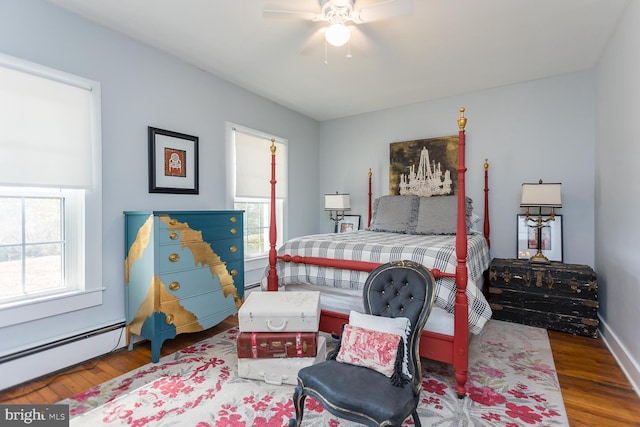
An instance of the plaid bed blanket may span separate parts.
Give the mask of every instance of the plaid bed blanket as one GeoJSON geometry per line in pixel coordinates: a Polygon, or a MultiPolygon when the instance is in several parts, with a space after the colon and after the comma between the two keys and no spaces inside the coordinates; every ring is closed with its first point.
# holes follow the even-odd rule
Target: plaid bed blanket
{"type": "MultiPolygon", "coordinates": [[[[278,249],[278,256],[283,254],[338,259],[346,259],[382,263],[398,260],[409,260],[420,263],[431,269],[439,269],[444,272],[455,273],[457,262],[455,250],[455,235],[416,235],[362,230],[354,232],[310,235],[291,239],[278,249]]],[[[468,315],[469,331],[473,334],[478,334],[492,314],[490,306],[475,283],[489,266],[490,258],[487,242],[481,234],[468,235],[468,253],[467,266],[469,279],[466,292],[469,303],[469,311],[468,315]]],[[[295,283],[306,283],[323,286],[352,289],[362,289],[370,273],[279,261],[276,266],[279,279],[279,286],[295,283]]],[[[452,313],[454,309],[456,289],[454,278],[441,278],[436,281],[436,305],[452,313]]]]}

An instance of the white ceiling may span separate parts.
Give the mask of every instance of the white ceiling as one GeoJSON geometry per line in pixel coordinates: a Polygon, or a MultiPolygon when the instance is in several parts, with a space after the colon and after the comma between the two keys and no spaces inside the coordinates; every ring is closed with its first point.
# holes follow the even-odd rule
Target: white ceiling
{"type": "MultiPolygon", "coordinates": [[[[347,47],[328,47],[325,65],[325,43],[321,32],[326,23],[306,21],[302,18],[263,16],[265,5],[320,11],[318,0],[48,0],[55,4],[178,57],[230,82],[320,121],[348,116],[510,84],[593,68],[596,64],[629,0],[415,0],[412,14],[356,26],[352,36],[351,58],[346,58],[347,47]]],[[[356,6],[366,5],[381,0],[356,0],[356,6]]]]}

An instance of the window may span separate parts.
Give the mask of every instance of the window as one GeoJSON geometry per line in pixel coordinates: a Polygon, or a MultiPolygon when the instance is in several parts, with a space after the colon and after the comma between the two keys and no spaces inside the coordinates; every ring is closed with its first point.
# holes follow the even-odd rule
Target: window
{"type": "Polygon", "coordinates": [[[78,278],[72,276],[77,273],[76,260],[83,260],[83,253],[78,245],[79,240],[67,237],[79,234],[68,229],[73,224],[79,224],[78,218],[81,208],[82,192],[77,190],[33,189],[29,188],[13,189],[3,188],[0,193],[0,277],[3,277],[3,285],[0,289],[0,301],[13,301],[56,293],[61,291],[76,290],[80,287],[78,278]]]}
{"type": "Polygon", "coordinates": [[[101,174],[100,85],[96,82],[0,54],[0,149],[4,164],[0,171],[0,277],[0,327],[37,319],[100,304],[102,300],[101,205],[101,174]],[[26,305],[40,304],[35,308],[20,310],[26,305]]]}
{"type": "MultiPolygon", "coordinates": [[[[249,129],[233,126],[232,133],[235,172],[234,177],[234,208],[245,211],[244,221],[245,257],[250,258],[262,257],[268,255],[271,206],[270,200],[271,190],[270,182],[271,178],[271,163],[272,157],[270,148],[274,138],[276,147],[276,179],[277,183],[276,194],[276,226],[278,230],[282,230],[284,211],[287,191],[287,145],[279,139],[249,129]]],[[[277,246],[281,245],[283,233],[279,232],[277,246]]]]}

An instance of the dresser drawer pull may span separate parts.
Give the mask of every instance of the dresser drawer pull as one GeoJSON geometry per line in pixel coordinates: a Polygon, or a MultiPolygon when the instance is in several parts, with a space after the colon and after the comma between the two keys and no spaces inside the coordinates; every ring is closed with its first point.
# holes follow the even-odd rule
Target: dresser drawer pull
{"type": "Polygon", "coordinates": [[[237,232],[238,231],[234,228],[231,228],[230,231],[231,234],[235,235],[237,232]]]}
{"type": "Polygon", "coordinates": [[[234,245],[235,246],[231,246],[229,250],[231,251],[229,252],[235,253],[237,251],[237,247],[234,245]]]}
{"type": "Polygon", "coordinates": [[[234,223],[238,220],[237,219],[236,217],[230,217],[230,222],[234,223]]]}
{"type": "Polygon", "coordinates": [[[175,225],[179,222],[175,219],[171,219],[169,222],[170,225],[175,225]]]}
{"type": "Polygon", "coordinates": [[[173,240],[177,240],[178,238],[178,234],[174,232],[171,232],[169,236],[170,239],[173,240]]]}
{"type": "Polygon", "coordinates": [[[165,320],[166,324],[170,324],[169,325],[173,324],[174,320],[174,315],[172,314],[166,314],[165,320]]]}
{"type": "Polygon", "coordinates": [[[230,273],[231,276],[237,276],[238,272],[236,269],[232,269],[230,273]]]}
{"type": "Polygon", "coordinates": [[[175,291],[179,289],[180,289],[180,283],[175,281],[173,282],[171,282],[169,286],[170,290],[175,291]]]}
{"type": "Polygon", "coordinates": [[[180,257],[177,253],[173,253],[169,255],[168,258],[171,262],[175,262],[179,261],[180,257]]]}

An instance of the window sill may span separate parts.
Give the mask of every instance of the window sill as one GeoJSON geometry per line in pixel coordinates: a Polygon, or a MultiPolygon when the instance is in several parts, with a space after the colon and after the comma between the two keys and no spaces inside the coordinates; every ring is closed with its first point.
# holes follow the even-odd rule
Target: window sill
{"type": "Polygon", "coordinates": [[[0,304],[0,328],[19,324],[41,319],[95,306],[102,304],[102,296],[104,288],[73,292],[43,297],[41,298],[3,304],[0,304]]]}

